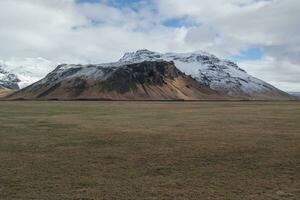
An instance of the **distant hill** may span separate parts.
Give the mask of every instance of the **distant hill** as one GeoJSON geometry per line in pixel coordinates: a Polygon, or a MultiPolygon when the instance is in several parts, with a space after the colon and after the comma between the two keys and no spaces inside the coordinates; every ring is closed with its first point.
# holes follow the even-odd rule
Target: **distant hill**
{"type": "Polygon", "coordinates": [[[298,98],[299,100],[300,98],[300,92],[289,92],[289,94],[298,98]]]}
{"type": "Polygon", "coordinates": [[[5,90],[3,89],[10,90],[18,90],[19,88],[18,84],[20,81],[16,75],[8,72],[2,68],[1,64],[0,67],[0,89],[5,90]]]}

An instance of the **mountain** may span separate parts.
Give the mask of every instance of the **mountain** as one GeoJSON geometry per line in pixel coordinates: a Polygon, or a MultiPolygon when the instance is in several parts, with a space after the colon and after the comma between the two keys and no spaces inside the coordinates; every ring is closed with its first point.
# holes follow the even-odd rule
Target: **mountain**
{"type": "Polygon", "coordinates": [[[138,63],[144,61],[161,61],[159,60],[173,61],[178,69],[191,76],[197,80],[200,84],[205,85],[222,94],[241,99],[250,100],[271,100],[276,99],[278,100],[291,99],[290,95],[280,90],[269,84],[250,75],[244,70],[240,68],[234,63],[230,61],[220,59],[213,55],[205,52],[185,53],[167,53],[165,54],[154,52],[147,50],[140,50],[130,53],[126,53],[117,63],[138,63]]]}
{"type": "Polygon", "coordinates": [[[12,74],[4,70],[0,64],[0,97],[6,96],[6,95],[11,93],[15,90],[18,90],[19,88],[18,84],[20,80],[18,78],[15,74],[12,74]]]}
{"type": "Polygon", "coordinates": [[[2,65],[3,70],[4,70],[11,73],[16,75],[17,76],[19,80],[18,85],[21,89],[31,84],[40,80],[44,77],[56,67],[59,64],[42,58],[37,57],[39,58],[12,58],[4,60],[0,60],[0,65],[2,65]]]}
{"type": "Polygon", "coordinates": [[[300,92],[289,92],[289,94],[297,98],[298,99],[300,99],[300,92]]]}
{"type": "Polygon", "coordinates": [[[57,99],[61,100],[82,99],[129,100],[198,100],[205,99],[214,100],[227,99],[222,95],[220,95],[215,91],[204,85],[199,84],[196,80],[191,77],[186,75],[176,68],[174,62],[170,62],[162,61],[145,61],[137,63],[130,63],[126,64],[118,63],[98,65],[60,65],[43,79],[9,96],[10,99],[57,99]]]}
{"type": "Polygon", "coordinates": [[[12,74],[3,69],[3,68],[0,64],[0,88],[2,89],[6,88],[7,89],[18,90],[19,88],[18,84],[20,81],[16,75],[14,74],[12,74]]]}
{"type": "MultiPolygon", "coordinates": [[[[265,82],[250,75],[236,64],[230,61],[221,59],[211,54],[205,52],[183,53],[167,53],[163,54],[143,49],[135,52],[127,53],[118,61],[113,63],[108,63],[96,65],[61,65],[43,79],[44,82],[39,81],[28,89],[25,90],[31,93],[26,96],[23,90],[19,94],[20,99],[24,95],[29,98],[60,98],[59,95],[53,95],[53,91],[48,95],[42,95],[42,88],[52,87],[58,79],[46,79],[54,75],[61,80],[59,84],[63,84],[63,88],[68,88],[68,91],[78,91],[78,81],[65,82],[72,78],[64,74],[72,74],[72,77],[86,77],[85,86],[91,82],[95,85],[103,84],[106,79],[97,77],[92,77],[96,74],[105,74],[108,69],[115,71],[121,70],[126,66],[143,63],[144,61],[160,63],[171,62],[182,72],[189,76],[202,87],[216,92],[219,96],[222,95],[226,98],[245,100],[287,100],[294,99],[294,97],[284,92],[265,82]],[[44,83],[48,86],[43,85],[39,90],[35,90],[37,85],[44,83]],[[75,75],[72,71],[76,71],[75,75]],[[39,96],[35,94],[41,93],[39,96]]],[[[35,65],[31,68],[27,67],[20,69],[14,65],[10,65],[9,69],[20,77],[22,77],[22,83],[26,82],[26,85],[42,78],[43,75],[52,68],[53,62],[38,58],[38,62],[34,59],[34,63],[41,63],[35,65]]],[[[80,93],[80,95],[71,94],[72,92],[66,93],[65,95],[61,94],[61,98],[93,98],[122,99],[144,99],[147,97],[137,93],[132,93],[130,97],[126,94],[119,95],[118,90],[112,90],[118,93],[110,94],[102,88],[101,94],[98,94],[99,90],[88,85],[90,94],[80,93]],[[92,93],[92,88],[98,91],[92,93]],[[132,96],[137,95],[137,98],[132,96]]],[[[180,97],[168,94],[165,99],[178,99],[180,97]]],[[[164,99],[161,92],[160,95],[147,98],[152,99],[164,99]]],[[[197,99],[193,94],[190,99],[197,99]]],[[[209,97],[200,97],[199,99],[206,99],[209,97]]],[[[185,96],[181,99],[189,99],[187,96],[185,96]]],[[[116,81],[119,78],[114,75],[116,81]]],[[[125,77],[119,77],[122,81],[125,77]]],[[[116,84],[121,82],[115,81],[116,84]]]]}

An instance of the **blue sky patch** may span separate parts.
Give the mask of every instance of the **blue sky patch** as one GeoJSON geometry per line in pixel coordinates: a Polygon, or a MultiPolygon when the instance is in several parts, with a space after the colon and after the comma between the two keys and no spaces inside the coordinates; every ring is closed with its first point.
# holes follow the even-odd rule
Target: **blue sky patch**
{"type": "Polygon", "coordinates": [[[109,6],[120,8],[126,7],[130,7],[135,4],[142,2],[144,0],[76,0],[77,3],[104,3],[108,5],[109,6]]]}
{"type": "Polygon", "coordinates": [[[135,4],[142,2],[144,0],[107,0],[107,4],[110,6],[116,7],[119,8],[126,7],[130,7],[135,4]]]}
{"type": "Polygon", "coordinates": [[[97,26],[103,24],[104,24],[104,22],[99,20],[91,19],[90,20],[90,21],[93,26],[97,26]]]}
{"type": "Polygon", "coordinates": [[[185,17],[179,17],[177,18],[172,18],[167,20],[163,22],[163,25],[169,27],[188,27],[195,26],[196,24],[190,21],[185,17]]]}
{"type": "Polygon", "coordinates": [[[77,3],[98,3],[101,1],[99,0],[76,0],[77,3]]]}
{"type": "Polygon", "coordinates": [[[261,49],[262,48],[255,47],[252,47],[245,49],[239,52],[241,53],[234,55],[230,56],[230,59],[235,61],[246,60],[258,60],[262,58],[263,53],[261,49]]]}

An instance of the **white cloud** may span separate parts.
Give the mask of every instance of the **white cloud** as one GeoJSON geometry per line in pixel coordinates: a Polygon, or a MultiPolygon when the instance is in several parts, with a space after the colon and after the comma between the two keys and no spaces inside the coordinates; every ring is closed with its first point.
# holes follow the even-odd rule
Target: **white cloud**
{"type": "Polygon", "coordinates": [[[251,61],[242,61],[238,63],[241,66],[245,69],[246,69],[248,73],[254,76],[262,79],[285,91],[300,91],[299,77],[300,71],[299,65],[291,63],[291,62],[284,60],[279,60],[272,57],[265,57],[261,60],[251,61]]]}
{"type": "Polygon", "coordinates": [[[140,13],[129,9],[118,9],[101,4],[77,4],[71,0],[45,0],[41,1],[35,0],[1,0],[0,5],[0,23],[1,27],[5,27],[0,30],[0,39],[2,42],[2,48],[0,48],[0,58],[5,59],[8,57],[40,57],[61,62],[98,62],[111,61],[118,58],[126,51],[130,51],[142,48],[146,48],[165,51],[177,46],[176,41],[180,43],[180,39],[184,30],[173,28],[167,28],[160,25],[155,25],[155,15],[147,9],[141,9],[140,13]]]}
{"type": "Polygon", "coordinates": [[[0,0],[0,39],[1,43],[0,54],[0,59],[8,60],[14,57],[26,58],[31,57],[42,57],[55,62],[70,62],[74,63],[83,62],[104,62],[117,60],[124,52],[144,48],[165,52],[175,51],[180,52],[188,51],[205,50],[223,57],[238,53],[242,49],[252,46],[260,47],[264,53],[263,60],[241,62],[249,71],[268,81],[275,83],[281,88],[298,89],[300,78],[298,71],[300,64],[300,28],[298,20],[300,16],[300,1],[296,0],[187,0],[149,0],[136,4],[134,9],[108,6],[104,0],[99,3],[87,3],[79,4],[72,0],[0,0]],[[162,25],[165,20],[184,17],[195,22],[192,27],[166,27],[162,25]],[[283,64],[285,69],[281,68],[283,64]]]}
{"type": "Polygon", "coordinates": [[[262,59],[254,61],[245,61],[241,62],[241,66],[246,68],[262,79],[273,83],[277,86],[283,89],[294,90],[300,90],[300,75],[299,71],[300,65],[300,25],[299,21],[300,17],[300,0],[246,0],[242,1],[238,0],[187,0],[183,1],[179,0],[157,0],[161,13],[165,13],[166,17],[172,17],[172,15],[181,16],[187,16],[196,20],[204,24],[211,29],[218,33],[219,37],[214,40],[205,36],[205,41],[201,41],[201,37],[197,38],[194,33],[198,31],[199,37],[203,31],[201,26],[193,29],[188,30],[186,40],[193,44],[197,44],[206,50],[221,56],[225,56],[235,54],[241,50],[252,46],[261,48],[263,53],[262,59]],[[167,12],[167,10],[172,10],[172,12],[167,12]],[[210,41],[209,45],[206,44],[210,41]]]}

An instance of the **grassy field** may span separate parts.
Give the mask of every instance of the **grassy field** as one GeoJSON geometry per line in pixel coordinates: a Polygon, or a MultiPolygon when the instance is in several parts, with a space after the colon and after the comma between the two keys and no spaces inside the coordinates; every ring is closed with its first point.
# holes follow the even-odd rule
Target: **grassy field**
{"type": "Polygon", "coordinates": [[[186,199],[271,200],[300,199],[300,103],[293,102],[118,102],[0,102],[0,200],[50,199],[56,200],[129,199],[164,199],[177,200],[186,199]]]}

